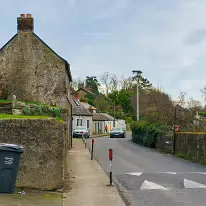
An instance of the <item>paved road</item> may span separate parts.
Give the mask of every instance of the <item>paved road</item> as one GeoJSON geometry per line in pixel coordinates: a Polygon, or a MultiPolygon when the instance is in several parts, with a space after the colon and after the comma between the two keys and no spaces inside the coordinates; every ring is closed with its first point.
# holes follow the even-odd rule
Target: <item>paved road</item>
{"type": "Polygon", "coordinates": [[[123,194],[130,204],[136,206],[206,206],[206,168],[199,165],[182,160],[172,156],[159,153],[154,150],[142,147],[133,143],[131,140],[131,134],[128,134],[125,139],[110,139],[109,137],[97,138],[95,139],[94,154],[95,158],[100,164],[107,174],[109,171],[108,148],[112,148],[114,152],[113,167],[114,176],[115,178],[123,189],[123,194]]]}

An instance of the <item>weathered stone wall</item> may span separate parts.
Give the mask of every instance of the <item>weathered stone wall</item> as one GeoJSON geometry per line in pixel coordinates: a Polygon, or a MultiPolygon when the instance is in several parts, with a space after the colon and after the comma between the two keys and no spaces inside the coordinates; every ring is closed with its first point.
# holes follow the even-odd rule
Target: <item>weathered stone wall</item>
{"type": "Polygon", "coordinates": [[[50,105],[54,105],[59,106],[65,108],[68,106],[67,100],[69,87],[69,81],[64,61],[56,55],[32,32],[27,32],[19,31],[18,33],[9,44],[0,51],[0,87],[1,93],[7,93],[9,99],[12,99],[12,95],[16,95],[18,100],[29,101],[38,101],[50,105]]]}
{"type": "Polygon", "coordinates": [[[17,186],[22,187],[39,189],[48,190],[54,190],[62,187],[64,183],[65,176],[67,173],[66,161],[67,147],[67,141],[66,134],[67,132],[66,125],[57,121],[54,119],[14,119],[12,120],[0,120],[0,142],[3,142],[23,145],[25,148],[25,152],[21,157],[19,174],[18,175],[17,186]]]}
{"type": "Polygon", "coordinates": [[[66,136],[67,144],[68,148],[66,149],[71,149],[72,145],[72,118],[71,109],[71,105],[69,109],[61,109],[61,118],[66,122],[68,123],[64,126],[68,129],[66,131],[66,136]]]}

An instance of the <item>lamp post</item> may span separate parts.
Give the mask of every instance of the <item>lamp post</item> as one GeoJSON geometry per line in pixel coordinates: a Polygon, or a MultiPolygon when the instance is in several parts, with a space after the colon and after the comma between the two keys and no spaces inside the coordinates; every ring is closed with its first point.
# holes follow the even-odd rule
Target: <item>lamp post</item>
{"type": "Polygon", "coordinates": [[[137,121],[139,121],[139,87],[138,82],[139,78],[137,76],[137,121]]]}
{"type": "Polygon", "coordinates": [[[134,78],[132,79],[137,81],[137,89],[136,87],[137,93],[137,120],[138,122],[140,118],[138,117],[140,116],[139,111],[139,78],[142,73],[142,71],[138,70],[133,70],[133,72],[132,70],[133,74],[137,74],[133,77],[134,78]]]}
{"type": "Polygon", "coordinates": [[[176,126],[175,128],[177,117],[177,109],[175,105],[174,116],[174,124],[173,128],[174,126],[173,131],[173,136],[174,134],[173,143],[173,155],[175,155],[176,151],[176,126]]]}

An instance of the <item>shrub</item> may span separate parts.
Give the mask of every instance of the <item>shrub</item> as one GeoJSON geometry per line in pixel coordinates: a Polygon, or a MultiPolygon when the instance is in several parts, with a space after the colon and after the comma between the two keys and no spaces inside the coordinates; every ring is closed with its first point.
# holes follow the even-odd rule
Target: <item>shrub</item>
{"type": "Polygon", "coordinates": [[[54,116],[60,118],[61,116],[61,112],[59,108],[57,107],[53,108],[53,110],[54,116]]]}
{"type": "Polygon", "coordinates": [[[42,107],[41,105],[37,104],[38,105],[34,105],[34,113],[37,115],[42,115],[43,114],[42,107]]]}
{"type": "Polygon", "coordinates": [[[25,105],[25,107],[23,109],[23,113],[26,115],[31,115],[31,110],[29,105],[25,105]]]}
{"type": "Polygon", "coordinates": [[[199,112],[199,115],[205,117],[206,117],[206,112],[199,112]]]}
{"type": "Polygon", "coordinates": [[[126,117],[125,119],[127,124],[131,124],[133,121],[131,117],[126,117]]]}
{"type": "Polygon", "coordinates": [[[56,107],[50,107],[49,106],[48,111],[49,116],[56,117],[60,118],[61,116],[61,112],[60,108],[56,107]]]}
{"type": "Polygon", "coordinates": [[[138,144],[145,145],[143,146],[154,148],[156,143],[157,135],[162,133],[166,131],[167,128],[164,125],[160,124],[150,124],[146,121],[144,120],[142,120],[138,122],[134,122],[131,124],[132,136],[133,142],[137,143],[138,144]]]}
{"type": "Polygon", "coordinates": [[[54,113],[53,109],[55,108],[50,107],[49,106],[48,111],[49,116],[50,116],[54,117],[54,113]]]}

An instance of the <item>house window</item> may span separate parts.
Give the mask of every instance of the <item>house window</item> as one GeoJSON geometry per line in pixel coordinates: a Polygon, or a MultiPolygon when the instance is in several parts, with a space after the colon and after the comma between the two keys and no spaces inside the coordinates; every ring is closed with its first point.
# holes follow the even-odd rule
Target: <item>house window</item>
{"type": "Polygon", "coordinates": [[[97,123],[95,123],[95,132],[97,132],[97,123]]]}
{"type": "Polygon", "coordinates": [[[77,119],[77,126],[79,126],[79,119],[77,119]]]}
{"type": "Polygon", "coordinates": [[[87,128],[89,128],[89,120],[87,120],[87,128]]]}
{"type": "Polygon", "coordinates": [[[79,126],[83,126],[83,120],[81,118],[81,125],[79,126]]]}

